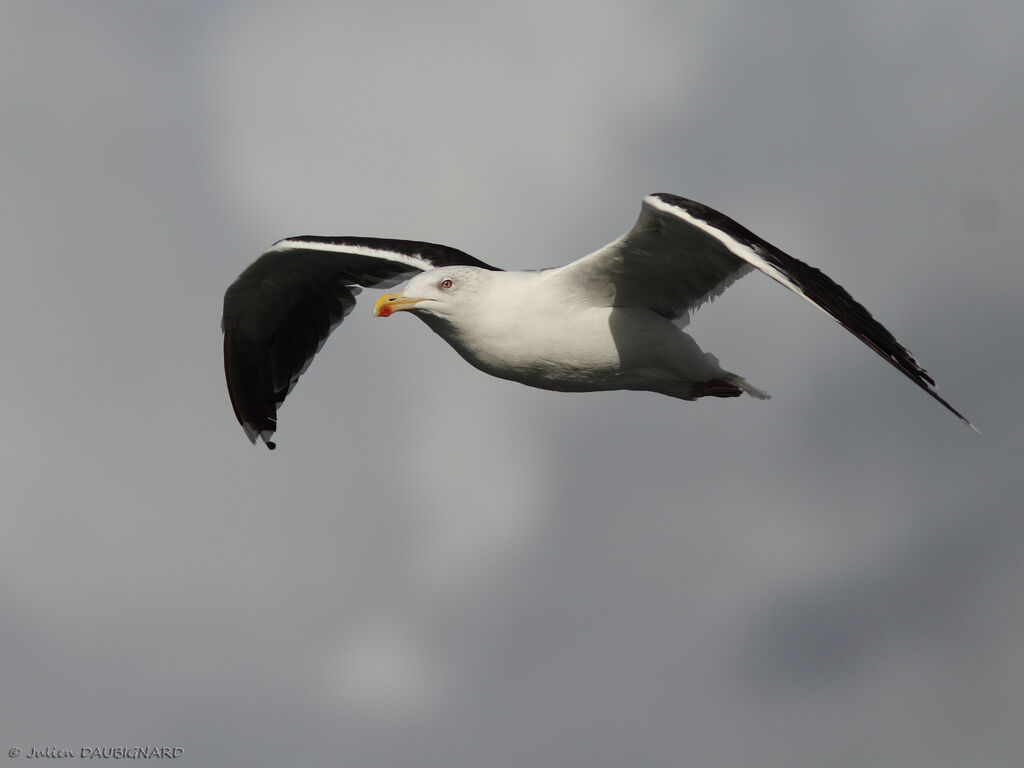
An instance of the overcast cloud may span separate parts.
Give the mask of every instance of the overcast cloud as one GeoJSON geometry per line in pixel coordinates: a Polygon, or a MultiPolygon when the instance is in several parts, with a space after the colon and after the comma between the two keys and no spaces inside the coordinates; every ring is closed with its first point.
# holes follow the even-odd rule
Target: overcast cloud
{"type": "Polygon", "coordinates": [[[1024,750],[1024,423],[1022,362],[1024,243],[1024,5],[996,2],[600,2],[488,3],[22,2],[0,9],[2,315],[4,441],[0,442],[0,736],[5,747],[181,746],[179,765],[594,766],[1018,766],[1024,750]],[[223,289],[273,240],[300,233],[388,236],[448,243],[494,264],[525,269],[561,264],[603,245],[632,225],[644,193],[669,191],[709,203],[846,286],[922,360],[947,398],[985,431],[980,439],[821,313],[757,274],[694,316],[696,340],[774,399],[688,403],[640,392],[566,395],[532,390],[477,373],[411,316],[375,321],[365,300],[329,342],[282,409],[277,452],[249,447],[232,414],[222,376],[219,321],[223,289]]]}

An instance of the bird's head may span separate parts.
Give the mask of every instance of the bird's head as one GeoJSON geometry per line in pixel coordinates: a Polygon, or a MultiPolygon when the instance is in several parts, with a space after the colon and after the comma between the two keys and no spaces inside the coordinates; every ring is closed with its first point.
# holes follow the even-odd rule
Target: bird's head
{"type": "Polygon", "coordinates": [[[402,290],[381,295],[374,304],[373,312],[376,317],[387,317],[397,311],[411,311],[425,320],[435,317],[451,321],[472,303],[482,288],[488,274],[487,270],[469,266],[453,266],[430,270],[412,278],[402,290]]]}

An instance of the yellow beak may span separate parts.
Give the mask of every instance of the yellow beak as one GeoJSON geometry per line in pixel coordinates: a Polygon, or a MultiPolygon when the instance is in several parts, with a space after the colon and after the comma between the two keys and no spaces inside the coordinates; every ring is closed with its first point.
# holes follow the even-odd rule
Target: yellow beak
{"type": "Polygon", "coordinates": [[[373,313],[375,317],[387,317],[396,311],[409,310],[424,299],[417,297],[406,297],[403,292],[399,292],[389,293],[381,295],[374,304],[373,313]]]}

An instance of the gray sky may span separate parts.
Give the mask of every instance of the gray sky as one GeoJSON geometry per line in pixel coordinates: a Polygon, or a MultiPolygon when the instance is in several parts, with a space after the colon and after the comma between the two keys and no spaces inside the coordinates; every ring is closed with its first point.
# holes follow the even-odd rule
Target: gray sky
{"type": "Polygon", "coordinates": [[[543,2],[519,7],[474,3],[6,3],[0,13],[0,97],[4,106],[0,215],[6,250],[1,288],[5,439],[0,445],[0,732],[4,748],[163,745],[185,748],[178,765],[597,766],[1017,766],[1024,749],[1024,521],[1022,372],[1024,199],[1024,6],[1007,2],[543,2]],[[330,341],[283,408],[276,453],[250,448],[232,415],[221,373],[219,315],[225,286],[274,239],[300,233],[389,236],[449,243],[499,266],[530,268],[561,264],[601,246],[631,226],[645,192],[672,191],[710,204],[847,286],[924,362],[948,399],[986,432],[980,439],[835,324],[767,279],[751,275],[694,317],[692,335],[726,365],[775,397],[690,404],[639,392],[566,395],[536,391],[478,374],[411,316],[375,321],[365,301],[330,341]]]}

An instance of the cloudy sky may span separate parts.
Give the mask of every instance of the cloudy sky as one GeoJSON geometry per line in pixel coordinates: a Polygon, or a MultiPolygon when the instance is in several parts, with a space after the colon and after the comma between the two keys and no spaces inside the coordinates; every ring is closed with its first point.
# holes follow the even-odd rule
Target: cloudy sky
{"type": "Polygon", "coordinates": [[[180,746],[182,765],[592,766],[1017,766],[1024,749],[1024,423],[1022,362],[1024,251],[1024,5],[1006,2],[603,2],[484,3],[24,2],[0,8],[3,277],[0,287],[4,435],[0,448],[0,735],[4,747],[180,746]],[[645,192],[670,191],[711,204],[848,287],[924,362],[947,398],[985,431],[981,439],[823,315],[763,277],[751,275],[695,317],[690,330],[707,351],[775,397],[691,403],[639,392],[567,395],[536,391],[478,374],[410,315],[374,321],[365,301],[328,344],[282,410],[277,452],[251,447],[234,419],[223,382],[219,321],[223,289],[273,240],[300,233],[388,236],[448,243],[501,266],[531,268],[561,264],[601,246],[631,226],[645,192]]]}

